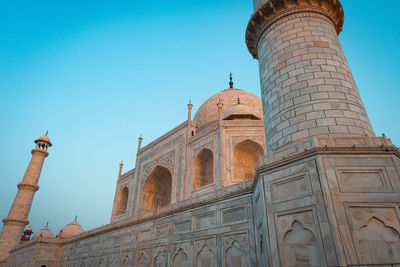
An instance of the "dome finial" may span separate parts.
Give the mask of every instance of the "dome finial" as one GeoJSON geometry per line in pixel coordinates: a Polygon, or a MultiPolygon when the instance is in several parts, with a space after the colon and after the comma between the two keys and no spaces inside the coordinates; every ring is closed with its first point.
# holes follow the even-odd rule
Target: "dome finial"
{"type": "Polygon", "coordinates": [[[47,220],[46,225],[45,227],[48,228],[49,222],[47,220]]]}
{"type": "Polygon", "coordinates": [[[77,221],[77,217],[78,217],[76,214],[74,221],[77,221]]]}
{"type": "Polygon", "coordinates": [[[230,80],[229,84],[230,88],[233,88],[234,83],[233,82],[232,73],[230,73],[230,80]]]}

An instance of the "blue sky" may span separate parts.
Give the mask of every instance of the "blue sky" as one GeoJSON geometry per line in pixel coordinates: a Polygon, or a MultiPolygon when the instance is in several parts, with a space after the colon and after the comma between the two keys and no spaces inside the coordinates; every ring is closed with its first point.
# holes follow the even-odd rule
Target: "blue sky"
{"type": "MultiPolygon", "coordinates": [[[[207,98],[227,87],[229,71],[234,73],[235,86],[260,95],[257,61],[253,60],[244,43],[245,30],[252,11],[252,0],[158,1],[18,1],[2,0],[0,4],[0,117],[3,154],[0,158],[1,179],[0,194],[0,218],[6,217],[31,156],[29,151],[34,147],[33,140],[48,131],[54,145],[46,160],[29,218],[34,231],[38,231],[48,220],[50,229],[55,233],[72,220],[76,214],[83,227],[87,230],[109,223],[119,163],[125,161],[124,172],[134,167],[138,135],[143,134],[145,145],[185,120],[187,116],[187,102],[192,99],[195,111],[207,98]]],[[[388,0],[377,8],[375,1],[342,0],[345,12],[345,26],[340,38],[376,134],[386,133],[396,145],[400,147],[399,88],[400,36],[398,14],[400,1],[388,0]]]]}

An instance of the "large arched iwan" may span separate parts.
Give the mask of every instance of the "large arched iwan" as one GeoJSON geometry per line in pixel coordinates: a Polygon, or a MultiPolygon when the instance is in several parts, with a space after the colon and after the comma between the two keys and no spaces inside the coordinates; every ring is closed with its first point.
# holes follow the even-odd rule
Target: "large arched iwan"
{"type": "Polygon", "coordinates": [[[142,195],[141,208],[141,212],[147,212],[156,210],[166,206],[170,205],[171,201],[172,176],[170,172],[167,168],[161,166],[157,166],[152,172],[146,181],[143,187],[141,195],[142,195]]]}
{"type": "Polygon", "coordinates": [[[213,183],[213,154],[211,150],[207,149],[203,149],[196,157],[194,161],[193,168],[193,188],[196,189],[213,183]]]}
{"type": "Polygon", "coordinates": [[[129,191],[127,187],[124,187],[120,192],[118,196],[117,203],[117,214],[115,215],[119,216],[126,213],[128,199],[129,193],[129,191]]]}
{"type": "Polygon", "coordinates": [[[237,144],[234,149],[234,180],[239,180],[241,181],[251,179],[253,178],[257,167],[258,161],[260,157],[264,155],[264,150],[261,145],[253,141],[249,140],[245,140],[237,144]]]}

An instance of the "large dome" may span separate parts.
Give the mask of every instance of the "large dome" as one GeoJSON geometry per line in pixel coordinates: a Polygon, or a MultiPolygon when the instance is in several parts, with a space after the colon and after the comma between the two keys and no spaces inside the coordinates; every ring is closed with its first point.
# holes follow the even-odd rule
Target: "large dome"
{"type": "Polygon", "coordinates": [[[80,224],[78,223],[76,219],[70,223],[62,229],[60,231],[58,235],[57,236],[61,238],[67,238],[83,233],[84,231],[80,224]]]}
{"type": "Polygon", "coordinates": [[[211,97],[202,104],[196,113],[194,120],[197,124],[197,127],[200,128],[210,123],[218,120],[218,110],[217,105],[220,100],[223,104],[222,113],[223,116],[231,107],[238,105],[238,100],[240,101],[240,105],[243,111],[243,106],[247,106],[248,110],[252,110],[252,114],[261,119],[263,118],[262,105],[261,98],[253,94],[240,89],[229,88],[211,97]]]}

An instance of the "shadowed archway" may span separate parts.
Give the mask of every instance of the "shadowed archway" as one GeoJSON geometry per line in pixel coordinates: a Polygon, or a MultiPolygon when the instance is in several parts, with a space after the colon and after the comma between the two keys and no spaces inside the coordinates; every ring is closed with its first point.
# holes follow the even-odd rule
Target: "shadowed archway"
{"type": "Polygon", "coordinates": [[[143,188],[142,193],[141,212],[146,212],[156,210],[166,206],[170,205],[171,201],[172,176],[170,172],[167,168],[161,166],[157,166],[150,175],[147,179],[143,188]]]}

